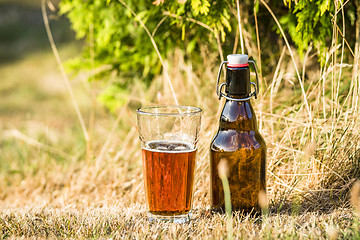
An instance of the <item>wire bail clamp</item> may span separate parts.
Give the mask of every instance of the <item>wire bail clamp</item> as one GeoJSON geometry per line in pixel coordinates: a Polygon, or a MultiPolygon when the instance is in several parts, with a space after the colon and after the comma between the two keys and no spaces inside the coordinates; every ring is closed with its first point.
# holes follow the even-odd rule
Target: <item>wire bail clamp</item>
{"type": "Polygon", "coordinates": [[[257,99],[257,95],[259,91],[259,87],[258,73],[256,65],[254,61],[253,60],[249,60],[248,63],[250,63],[254,66],[256,77],[256,83],[252,82],[249,82],[254,86],[255,90],[248,96],[250,97],[243,98],[237,99],[239,98],[232,98],[228,96],[227,96],[222,92],[222,88],[228,84],[225,82],[219,85],[222,68],[224,64],[228,63],[228,61],[223,61],[220,65],[217,77],[217,81],[216,92],[219,100],[223,97],[228,100],[235,101],[246,101],[250,99],[254,96],[256,100],[257,99]]]}

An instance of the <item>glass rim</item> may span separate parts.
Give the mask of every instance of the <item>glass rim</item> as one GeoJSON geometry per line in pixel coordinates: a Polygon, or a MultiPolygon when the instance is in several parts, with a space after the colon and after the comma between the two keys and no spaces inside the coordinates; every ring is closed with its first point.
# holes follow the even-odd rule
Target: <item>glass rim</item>
{"type": "Polygon", "coordinates": [[[159,106],[155,106],[143,107],[137,109],[137,114],[155,116],[189,116],[201,114],[202,110],[201,108],[197,107],[181,105],[163,105],[159,106]],[[157,112],[150,111],[156,109],[163,110],[168,109],[175,109],[188,110],[185,112],[167,112],[163,111],[157,112]]]}

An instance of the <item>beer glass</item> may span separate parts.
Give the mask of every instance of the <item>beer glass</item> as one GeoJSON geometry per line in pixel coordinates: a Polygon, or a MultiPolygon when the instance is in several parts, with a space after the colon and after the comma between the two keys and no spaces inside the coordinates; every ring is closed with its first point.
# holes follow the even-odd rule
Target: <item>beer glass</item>
{"type": "Polygon", "coordinates": [[[190,218],[190,214],[192,203],[196,150],[196,146],[198,141],[200,128],[202,110],[200,108],[187,106],[156,106],[152,107],[141,108],[137,110],[137,120],[139,136],[141,141],[144,183],[149,216],[150,220],[160,220],[171,221],[180,223],[187,222],[190,218]]]}

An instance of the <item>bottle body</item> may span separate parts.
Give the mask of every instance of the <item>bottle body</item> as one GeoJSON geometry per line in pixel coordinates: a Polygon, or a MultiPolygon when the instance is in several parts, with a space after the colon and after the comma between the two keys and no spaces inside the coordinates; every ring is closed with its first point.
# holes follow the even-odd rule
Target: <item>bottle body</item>
{"type": "Polygon", "coordinates": [[[218,174],[218,164],[223,158],[227,163],[230,171],[229,172],[228,180],[230,189],[232,209],[235,211],[240,210],[245,212],[260,211],[259,202],[259,195],[260,191],[265,191],[266,187],[266,181],[265,177],[266,167],[266,145],[264,140],[258,131],[255,113],[251,105],[250,100],[244,101],[235,101],[227,100],[224,106],[221,116],[219,129],[212,142],[210,148],[211,186],[211,206],[213,210],[220,211],[225,209],[224,200],[224,194],[222,182],[218,174]]]}

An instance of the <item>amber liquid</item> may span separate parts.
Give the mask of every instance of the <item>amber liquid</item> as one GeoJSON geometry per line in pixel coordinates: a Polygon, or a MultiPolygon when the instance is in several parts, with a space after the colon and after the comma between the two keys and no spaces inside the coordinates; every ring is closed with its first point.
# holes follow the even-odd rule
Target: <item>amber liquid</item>
{"type": "Polygon", "coordinates": [[[236,211],[251,212],[257,212],[260,210],[259,201],[259,195],[260,191],[265,191],[266,186],[265,175],[266,146],[264,141],[257,128],[256,118],[252,107],[249,101],[241,102],[226,101],[221,117],[219,130],[213,140],[210,149],[211,185],[211,201],[212,209],[216,211],[223,211],[225,208],[222,182],[218,174],[218,165],[221,159],[225,159],[230,169],[228,180],[230,189],[232,209],[236,211]]]}
{"type": "Polygon", "coordinates": [[[157,141],[153,141],[146,144],[146,148],[142,149],[143,168],[144,180],[146,192],[146,196],[148,204],[149,212],[155,215],[162,215],[166,216],[173,215],[180,215],[188,213],[191,208],[193,188],[196,150],[189,144],[183,142],[157,141]]]}

